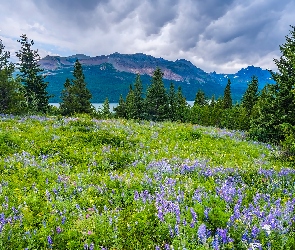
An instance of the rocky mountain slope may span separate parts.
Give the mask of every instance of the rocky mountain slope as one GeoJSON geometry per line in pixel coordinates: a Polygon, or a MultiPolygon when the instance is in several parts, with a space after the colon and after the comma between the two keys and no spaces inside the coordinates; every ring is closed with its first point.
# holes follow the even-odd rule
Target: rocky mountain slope
{"type": "Polygon", "coordinates": [[[79,54],[67,57],[51,56],[47,56],[39,61],[47,76],[45,80],[49,82],[48,89],[49,93],[54,95],[50,102],[60,102],[60,93],[66,78],[73,78],[72,74],[75,61],[78,59],[83,66],[86,82],[93,96],[92,102],[103,102],[107,96],[111,102],[117,102],[120,95],[126,96],[129,89],[129,85],[134,82],[136,74],[140,74],[145,90],[151,81],[151,77],[156,67],[160,67],[164,73],[164,84],[168,90],[171,81],[175,83],[176,88],[180,86],[187,100],[194,100],[196,92],[201,88],[209,98],[214,94],[216,98],[222,95],[228,77],[232,80],[233,100],[239,100],[247,87],[247,84],[253,74],[258,76],[261,88],[269,81],[270,75],[268,71],[252,66],[241,70],[235,74],[227,75],[214,73],[207,73],[186,60],[182,59],[174,61],[169,61],[162,58],[158,58],[140,53],[132,54],[125,54],[115,53],[110,55],[104,55],[93,57],[79,54]]]}

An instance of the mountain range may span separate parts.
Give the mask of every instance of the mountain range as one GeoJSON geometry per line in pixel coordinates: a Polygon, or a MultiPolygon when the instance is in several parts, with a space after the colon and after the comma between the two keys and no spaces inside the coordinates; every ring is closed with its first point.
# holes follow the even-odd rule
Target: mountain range
{"type": "Polygon", "coordinates": [[[158,67],[162,69],[165,88],[169,89],[170,83],[173,82],[176,88],[181,87],[183,93],[187,100],[194,101],[197,90],[202,89],[209,99],[213,95],[217,98],[222,95],[228,79],[232,82],[231,88],[233,100],[238,102],[247,88],[247,85],[253,75],[257,76],[259,81],[259,89],[261,89],[268,83],[273,83],[270,72],[261,68],[252,66],[240,70],[234,74],[221,74],[214,72],[208,73],[197,67],[189,61],[182,59],[171,61],[155,57],[141,53],[131,54],[121,54],[116,52],[112,54],[93,57],[87,56],[82,54],[78,54],[67,57],[53,56],[46,56],[39,61],[40,66],[44,69],[44,73],[47,75],[46,80],[48,83],[48,92],[53,96],[49,102],[60,102],[60,94],[66,78],[73,79],[73,67],[77,58],[82,65],[87,87],[91,92],[93,97],[91,102],[98,103],[103,102],[107,96],[110,102],[118,102],[121,93],[124,98],[128,93],[130,84],[134,83],[136,74],[140,74],[145,92],[150,83],[154,70],[158,67]]]}

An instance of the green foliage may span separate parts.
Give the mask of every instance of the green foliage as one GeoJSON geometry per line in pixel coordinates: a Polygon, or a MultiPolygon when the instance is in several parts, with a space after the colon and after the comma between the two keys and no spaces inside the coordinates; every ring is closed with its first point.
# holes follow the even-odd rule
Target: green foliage
{"type": "Polygon", "coordinates": [[[19,59],[19,64],[20,78],[25,87],[26,92],[26,96],[28,104],[28,108],[33,112],[37,112],[46,113],[49,107],[49,99],[50,97],[46,89],[48,83],[43,81],[46,76],[42,75],[43,69],[41,69],[39,63],[40,57],[37,50],[32,50],[31,47],[34,43],[33,40],[29,40],[24,33],[18,41],[21,45],[21,49],[15,54],[19,59]]]}
{"type": "Polygon", "coordinates": [[[4,51],[4,46],[0,38],[0,113],[5,114],[18,114],[26,112],[27,105],[25,97],[25,92],[23,87],[19,81],[19,79],[14,79],[12,75],[15,67],[13,63],[9,62],[10,54],[8,51],[4,51]]]}
{"type": "Polygon", "coordinates": [[[294,91],[295,71],[295,27],[291,26],[290,36],[286,36],[286,42],[280,47],[281,55],[280,59],[273,59],[278,68],[278,72],[276,73],[272,72],[272,76],[276,83],[265,88],[262,93],[255,108],[256,115],[253,119],[251,125],[250,133],[252,137],[264,141],[270,141],[280,143],[286,139],[285,131],[280,128],[282,128],[281,124],[288,124],[291,126],[295,126],[295,107],[293,91],[294,91]]]}
{"type": "Polygon", "coordinates": [[[256,76],[252,76],[252,78],[250,82],[248,83],[248,87],[243,96],[241,102],[242,107],[246,108],[246,111],[247,109],[249,115],[250,115],[254,105],[256,104],[258,97],[258,79],[256,76]]]}
{"type": "Polygon", "coordinates": [[[118,106],[114,108],[115,116],[117,118],[127,118],[126,104],[124,100],[122,95],[120,95],[119,102],[118,101],[118,106]]]}
{"type": "Polygon", "coordinates": [[[109,102],[108,98],[106,98],[103,104],[102,111],[102,116],[105,118],[110,118],[111,116],[110,108],[109,103],[109,102]]]}
{"type": "Polygon", "coordinates": [[[177,92],[176,95],[176,105],[175,120],[177,121],[186,122],[188,121],[189,111],[190,109],[187,103],[185,98],[182,93],[181,87],[179,87],[177,92]]]}
{"type": "Polygon", "coordinates": [[[229,78],[228,81],[228,82],[225,88],[224,92],[223,101],[223,105],[224,109],[227,109],[232,107],[232,103],[231,90],[231,82],[229,78]]]}
{"type": "Polygon", "coordinates": [[[146,115],[145,117],[149,120],[158,121],[162,121],[167,119],[169,114],[169,108],[168,97],[163,82],[163,73],[162,73],[160,68],[157,68],[154,72],[151,85],[148,88],[145,101],[145,109],[146,115]]]}
{"type": "Polygon", "coordinates": [[[169,118],[173,121],[177,121],[177,96],[175,91],[175,87],[173,83],[174,82],[171,82],[168,94],[169,110],[169,118]]]}
{"type": "Polygon", "coordinates": [[[61,113],[64,115],[70,115],[78,113],[83,114],[91,114],[95,111],[90,101],[92,97],[90,92],[86,86],[85,79],[82,66],[78,60],[75,63],[73,75],[74,77],[72,84],[68,78],[64,84],[64,89],[62,90],[61,97],[62,102],[60,104],[61,113]]]}
{"type": "Polygon", "coordinates": [[[141,119],[145,116],[143,116],[144,112],[144,104],[143,91],[143,87],[141,79],[139,74],[137,74],[136,79],[134,85],[134,96],[135,110],[136,110],[134,119],[141,119]]]}
{"type": "Polygon", "coordinates": [[[129,119],[136,119],[137,117],[137,106],[135,100],[135,94],[133,88],[132,90],[132,85],[130,85],[129,92],[126,98],[126,106],[125,104],[126,110],[126,118],[129,119]]]}
{"type": "Polygon", "coordinates": [[[195,101],[194,100],[194,105],[205,106],[207,103],[205,94],[200,88],[196,94],[195,101]]]}

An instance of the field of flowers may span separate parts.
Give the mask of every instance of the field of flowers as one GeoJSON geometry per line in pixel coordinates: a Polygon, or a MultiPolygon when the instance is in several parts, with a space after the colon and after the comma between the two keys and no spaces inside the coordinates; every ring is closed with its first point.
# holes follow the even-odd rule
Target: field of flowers
{"type": "Polygon", "coordinates": [[[85,117],[74,118],[29,116],[23,117],[2,116],[0,118],[0,249],[167,249],[295,249],[295,171],[288,163],[281,160],[279,149],[270,145],[247,141],[245,133],[214,128],[209,128],[187,124],[142,122],[119,120],[98,120],[85,117]]]}

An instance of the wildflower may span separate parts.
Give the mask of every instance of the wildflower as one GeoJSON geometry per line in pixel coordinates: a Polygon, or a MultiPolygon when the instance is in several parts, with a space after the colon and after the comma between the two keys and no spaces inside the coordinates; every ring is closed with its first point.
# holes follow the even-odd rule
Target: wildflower
{"type": "Polygon", "coordinates": [[[253,250],[257,249],[262,250],[262,245],[259,243],[250,243],[249,246],[248,250],[253,250]]]}
{"type": "Polygon", "coordinates": [[[53,241],[50,235],[49,237],[48,235],[47,240],[49,245],[51,246],[53,243],[53,241]]]}
{"type": "Polygon", "coordinates": [[[267,224],[266,224],[261,228],[264,229],[266,232],[268,236],[271,232],[271,226],[267,224]]]}
{"type": "Polygon", "coordinates": [[[200,225],[198,229],[198,232],[197,233],[199,238],[202,243],[205,243],[207,238],[206,234],[207,232],[206,226],[204,223],[200,225]]]}
{"type": "Polygon", "coordinates": [[[58,226],[56,229],[56,231],[58,234],[62,232],[62,229],[58,226]]]}
{"type": "Polygon", "coordinates": [[[253,226],[251,233],[252,238],[254,239],[258,236],[259,232],[259,228],[258,228],[255,226],[253,226]]]}
{"type": "Polygon", "coordinates": [[[94,243],[91,243],[89,247],[89,250],[94,250],[94,243]]]}

